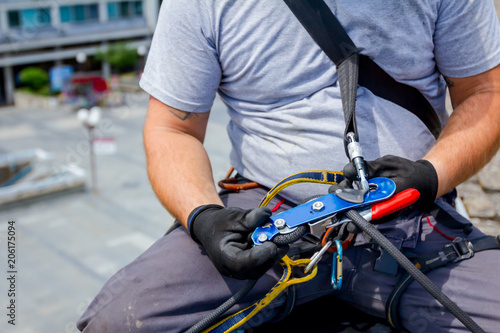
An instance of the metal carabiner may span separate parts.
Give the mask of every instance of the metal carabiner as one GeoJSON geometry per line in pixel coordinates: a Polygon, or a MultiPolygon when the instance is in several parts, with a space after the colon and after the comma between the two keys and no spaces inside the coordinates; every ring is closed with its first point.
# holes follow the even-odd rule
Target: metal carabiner
{"type": "Polygon", "coordinates": [[[343,253],[342,244],[340,240],[336,239],[335,238],[335,243],[338,251],[333,254],[332,270],[331,279],[331,284],[334,290],[340,290],[342,286],[342,274],[343,266],[342,262],[343,258],[342,259],[343,253]]]}

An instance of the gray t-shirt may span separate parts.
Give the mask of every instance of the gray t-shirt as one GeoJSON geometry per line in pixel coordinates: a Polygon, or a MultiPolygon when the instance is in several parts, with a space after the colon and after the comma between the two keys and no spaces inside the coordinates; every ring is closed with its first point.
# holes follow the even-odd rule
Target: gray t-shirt
{"type": "MultiPolygon", "coordinates": [[[[144,90],[167,105],[189,112],[205,112],[210,110],[217,91],[227,107],[231,119],[227,129],[232,145],[231,162],[239,173],[248,178],[270,187],[288,175],[305,170],[340,170],[348,162],[343,145],[344,120],[335,66],[309,36],[282,0],[164,0],[141,85],[144,90]]],[[[431,103],[444,123],[447,118],[445,107],[446,85],[440,73],[452,77],[466,77],[487,71],[500,63],[500,29],[492,0],[363,0],[325,0],[358,48],[398,81],[418,88],[431,103]]],[[[361,86],[357,94],[357,120],[360,140],[366,160],[371,160],[387,154],[399,155],[414,160],[421,158],[436,141],[416,116],[389,101],[379,98],[361,86]]],[[[300,185],[285,189],[287,198],[297,201],[309,195],[318,193],[318,189],[300,185]]]]}

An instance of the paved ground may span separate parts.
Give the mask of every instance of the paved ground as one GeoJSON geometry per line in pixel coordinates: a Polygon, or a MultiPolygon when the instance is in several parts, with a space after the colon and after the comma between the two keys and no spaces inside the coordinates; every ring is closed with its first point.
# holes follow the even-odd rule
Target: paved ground
{"type": "MultiPolygon", "coordinates": [[[[145,159],[142,144],[141,131],[146,111],[147,96],[143,94],[129,95],[127,106],[112,110],[105,110],[101,130],[103,137],[115,137],[119,151],[114,156],[97,156],[99,193],[95,194],[87,191],[52,197],[16,207],[0,210],[0,258],[0,308],[0,332],[45,333],[77,332],[73,324],[103,284],[117,269],[131,261],[164,233],[173,220],[160,205],[150,187],[145,170],[145,159]],[[9,287],[4,277],[7,273],[7,221],[16,221],[17,245],[17,280],[16,291],[17,319],[15,328],[8,325],[5,315],[8,298],[6,294],[9,287]]],[[[39,148],[55,153],[57,161],[75,163],[88,170],[87,145],[86,133],[71,110],[20,110],[13,108],[2,108],[0,112],[0,153],[35,148],[39,148]]],[[[226,114],[219,101],[214,108],[209,126],[210,136],[207,140],[206,146],[214,163],[214,174],[217,179],[224,176],[229,166],[227,159],[229,145],[225,129],[226,114]]]]}

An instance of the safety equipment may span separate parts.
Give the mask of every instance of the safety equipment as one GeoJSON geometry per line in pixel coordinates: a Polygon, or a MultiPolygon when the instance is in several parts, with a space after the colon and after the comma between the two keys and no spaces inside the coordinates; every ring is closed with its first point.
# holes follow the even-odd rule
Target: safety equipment
{"type": "MultiPolygon", "coordinates": [[[[283,273],[281,278],[271,290],[261,299],[244,309],[230,316],[201,332],[208,333],[231,332],[238,328],[252,318],[257,313],[267,306],[279,295],[286,289],[291,286],[309,281],[315,277],[317,273],[317,268],[316,264],[309,273],[300,277],[296,277],[292,274],[294,269],[303,269],[312,261],[308,259],[291,260],[288,256],[284,256],[281,261],[281,265],[283,269],[283,273]]],[[[199,332],[206,327],[196,324],[201,329],[199,330],[192,328],[185,333],[192,333],[199,332]]],[[[252,286],[253,281],[249,281],[242,289],[247,289],[247,286],[252,286]]],[[[221,313],[223,312],[217,310],[212,313],[221,313]]]]}
{"type": "Polygon", "coordinates": [[[346,124],[344,136],[347,146],[347,133],[352,132],[358,137],[356,122],[354,115],[357,84],[370,90],[374,95],[392,102],[411,112],[425,124],[431,134],[437,139],[441,131],[442,127],[439,117],[431,105],[419,90],[414,87],[398,82],[367,56],[360,53],[358,49],[326,3],[322,0],[283,0],[326,55],[336,64],[346,124]]]}
{"type": "MultiPolygon", "coordinates": [[[[408,253],[405,255],[414,262],[415,267],[425,274],[434,269],[453,263],[472,258],[475,253],[487,250],[500,250],[500,236],[485,236],[469,241],[469,240],[459,237],[453,239],[451,243],[447,244],[441,249],[425,255],[415,255],[408,253]]],[[[414,280],[413,276],[407,272],[400,277],[393,290],[386,304],[386,315],[390,324],[399,331],[404,330],[399,317],[399,306],[401,298],[408,287],[414,280]]],[[[430,224],[428,216],[427,218],[430,224]]]]}
{"type": "MultiPolygon", "coordinates": [[[[366,86],[377,96],[388,99],[412,112],[425,123],[431,133],[437,138],[442,127],[439,119],[430,105],[417,89],[397,83],[377,65],[366,56],[360,56],[356,47],[326,4],[321,0],[284,0],[294,14],[311,36],[332,61],[336,64],[346,125],[344,136],[346,154],[353,160],[362,154],[349,154],[348,144],[359,141],[355,116],[356,93],[358,83],[366,86]],[[408,89],[412,94],[391,94],[399,88],[408,89]],[[423,102],[424,107],[417,107],[411,97],[423,102]],[[363,79],[369,71],[372,67],[371,73],[377,73],[380,75],[368,75],[368,80],[363,79]],[[376,81],[377,77],[383,77],[383,81],[376,81]],[[391,86],[395,89],[379,89],[391,86]],[[361,72],[364,76],[360,77],[360,68],[364,68],[361,72]],[[389,81],[389,85],[379,83],[389,81]]],[[[437,194],[438,183],[436,171],[429,161],[414,162],[393,156],[386,156],[375,161],[366,163],[369,178],[382,177],[391,178],[396,184],[397,193],[409,188],[415,188],[423,195],[415,204],[414,208],[429,209],[437,194]]],[[[473,320],[445,295],[420,271],[356,210],[349,210],[345,215],[361,230],[368,235],[386,251],[414,278],[433,296],[460,320],[469,329],[474,332],[484,332],[473,320]]],[[[261,300],[250,307],[230,317],[218,324],[209,328],[208,331],[216,331],[218,327],[224,332],[233,330],[254,314],[261,300]]],[[[350,163],[353,172],[349,173],[348,166],[344,172],[344,176],[352,181],[358,180],[366,185],[366,178],[350,163]]],[[[273,242],[267,236],[254,248],[259,248],[273,242]]],[[[333,281],[334,287],[340,287],[340,273],[335,273],[333,281]]],[[[274,221],[275,228],[284,228],[286,223],[274,221]]],[[[342,245],[338,239],[336,251],[342,251],[342,245]]],[[[307,267],[314,261],[311,259],[303,263],[307,267]]],[[[193,332],[203,329],[206,325],[199,325],[193,332]]],[[[313,211],[323,209],[324,206],[312,207],[313,211]]],[[[198,234],[195,223],[192,234],[198,234]]],[[[362,166],[362,160],[358,160],[358,167],[362,166]]],[[[337,255],[339,266],[342,258],[337,255]]],[[[219,252],[220,245],[214,245],[219,252]]],[[[289,261],[286,255],[283,262],[289,261]]],[[[314,264],[313,271],[318,268],[314,264]]],[[[329,248],[329,242],[324,248],[329,248]]],[[[363,190],[370,191],[369,187],[363,190]]],[[[281,189],[280,185],[275,187],[281,189]]]]}
{"type": "MultiPolygon", "coordinates": [[[[414,188],[420,193],[420,197],[409,209],[418,209],[422,211],[429,211],[432,207],[433,203],[436,198],[438,187],[438,179],[436,171],[432,164],[426,160],[420,160],[415,162],[401,157],[391,155],[387,155],[372,161],[365,161],[366,169],[370,178],[377,177],[385,177],[393,180],[396,184],[396,194],[410,188],[414,188]]],[[[355,168],[351,162],[344,167],[343,174],[345,178],[351,181],[357,180],[357,173],[355,168]]]]}
{"type": "Polygon", "coordinates": [[[238,208],[225,208],[219,205],[204,205],[193,210],[189,216],[188,223],[191,236],[194,240],[202,244],[213,264],[221,274],[238,279],[256,279],[265,273],[281,257],[287,252],[288,248],[285,246],[280,249],[273,242],[267,242],[264,246],[254,247],[248,240],[248,236],[255,228],[268,220],[272,213],[268,208],[262,207],[250,210],[245,210],[238,208]]]}

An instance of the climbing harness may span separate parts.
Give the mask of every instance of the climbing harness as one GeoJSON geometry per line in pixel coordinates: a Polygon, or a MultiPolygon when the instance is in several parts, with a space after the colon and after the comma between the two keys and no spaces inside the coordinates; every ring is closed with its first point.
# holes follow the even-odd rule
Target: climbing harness
{"type": "MultiPolygon", "coordinates": [[[[243,310],[213,325],[214,321],[223,313],[238,301],[244,294],[240,292],[238,297],[233,297],[230,303],[225,303],[215,310],[201,322],[191,328],[187,333],[200,332],[229,332],[239,327],[248,321],[261,310],[272,302],[276,297],[290,286],[309,281],[316,275],[318,262],[324,253],[330,250],[335,250],[335,268],[332,272],[332,287],[336,290],[340,289],[342,284],[342,253],[343,247],[348,247],[354,236],[350,235],[342,242],[343,233],[337,232],[351,220],[337,217],[342,213],[356,208],[366,219],[379,218],[394,211],[393,206],[404,207],[413,203],[417,200],[419,195],[416,190],[410,189],[394,196],[395,182],[386,178],[375,178],[370,180],[372,190],[366,194],[366,203],[348,202],[337,197],[341,192],[325,195],[273,216],[265,225],[257,228],[251,236],[256,247],[267,241],[272,241],[281,245],[293,243],[306,234],[318,235],[318,245],[322,240],[326,242],[318,252],[310,259],[293,260],[286,255],[282,259],[283,275],[274,287],[260,300],[243,310]],[[326,241],[326,235],[332,236],[336,232],[335,239],[326,241]],[[294,277],[294,272],[303,276],[294,277]],[[317,224],[322,224],[320,229],[317,224]],[[330,246],[335,243],[335,248],[330,246]]],[[[282,189],[294,184],[305,182],[310,182],[336,185],[338,181],[343,179],[340,173],[324,171],[308,171],[301,173],[295,174],[286,178],[271,189],[261,202],[260,206],[265,206],[282,189]]],[[[251,279],[243,289],[248,292],[256,282],[251,279]]]]}
{"type": "MultiPolygon", "coordinates": [[[[436,253],[416,258],[412,262],[369,222],[395,212],[414,203],[420,195],[415,189],[409,189],[394,196],[395,186],[392,180],[385,178],[368,179],[364,166],[363,155],[359,144],[355,115],[355,107],[358,82],[376,95],[396,103],[416,115],[437,139],[441,129],[441,123],[433,108],[417,89],[397,82],[369,58],[358,54],[357,48],[323,0],[284,0],[294,14],[311,36],[331,60],[336,64],[346,125],[344,135],[345,153],[356,168],[358,180],[355,188],[338,187],[331,193],[301,204],[293,208],[273,216],[264,225],[257,227],[250,237],[256,247],[266,242],[271,241],[278,245],[288,245],[308,235],[322,248],[309,259],[292,260],[288,255],[282,259],[283,275],[276,285],[261,300],[215,324],[216,320],[250,290],[256,281],[250,280],[238,295],[222,305],[201,322],[191,328],[188,332],[228,332],[240,327],[271,302],[287,287],[312,280],[317,272],[317,264],[325,252],[333,252],[331,283],[334,290],[342,289],[342,268],[343,252],[352,242],[355,233],[346,232],[348,224],[354,225],[358,232],[363,232],[383,251],[392,257],[398,265],[406,271],[390,297],[387,307],[388,321],[396,328],[402,328],[398,321],[397,309],[401,295],[414,279],[472,332],[484,332],[469,316],[435,286],[425,273],[434,268],[469,258],[478,251],[500,247],[498,238],[490,237],[473,241],[457,238],[436,253]]],[[[344,179],[341,173],[328,171],[305,171],[285,178],[269,191],[259,205],[266,206],[276,194],[288,186],[302,182],[309,182],[336,185],[344,179]]],[[[230,177],[232,170],[221,185],[236,184],[231,189],[238,191],[245,188],[237,184],[237,180],[230,177]]],[[[472,230],[469,225],[461,225],[466,234],[472,230]]]]}
{"type": "MultiPolygon", "coordinates": [[[[415,267],[423,273],[427,273],[436,268],[444,266],[453,263],[472,258],[475,253],[487,250],[495,249],[500,250],[500,236],[495,237],[491,236],[486,236],[473,240],[469,240],[459,237],[453,239],[451,243],[445,245],[442,249],[426,255],[416,256],[410,253],[404,253],[413,263],[415,267]]],[[[398,314],[398,311],[401,298],[408,286],[414,281],[414,277],[407,272],[400,277],[393,290],[386,304],[386,316],[390,324],[398,330],[403,330],[398,314]]]]}
{"type": "Polygon", "coordinates": [[[231,166],[224,179],[219,181],[218,185],[221,189],[238,192],[241,190],[246,190],[256,188],[262,186],[256,182],[250,181],[240,182],[241,179],[239,179],[236,177],[232,177],[232,175],[234,171],[234,167],[231,166]]]}
{"type": "MultiPolygon", "coordinates": [[[[387,319],[392,326],[399,330],[403,330],[398,317],[398,306],[402,295],[411,282],[417,280],[424,288],[473,332],[484,332],[477,324],[431,282],[424,274],[435,268],[470,258],[477,252],[490,249],[500,249],[500,237],[487,236],[471,241],[460,238],[453,239],[452,243],[446,245],[439,251],[423,256],[417,257],[407,253],[403,254],[396,248],[376,229],[367,221],[376,220],[410,205],[418,199],[419,193],[413,189],[408,189],[398,194],[360,204],[349,202],[344,202],[333,194],[321,196],[296,207],[275,215],[263,226],[257,228],[252,235],[252,239],[257,247],[265,241],[273,241],[283,245],[287,239],[292,243],[306,234],[311,235],[318,234],[318,230],[322,230],[321,249],[309,259],[293,260],[287,256],[282,259],[283,275],[276,285],[261,300],[215,324],[214,321],[247,293],[243,293],[233,299],[232,303],[213,313],[220,312],[200,329],[187,332],[229,332],[240,327],[247,322],[256,314],[271,303],[276,297],[290,286],[309,281],[316,275],[318,262],[326,251],[334,252],[332,262],[331,282],[333,290],[340,290],[342,286],[342,268],[343,250],[348,248],[354,237],[354,233],[346,232],[348,223],[353,223],[384,251],[390,254],[399,265],[407,271],[400,279],[389,298],[386,309],[387,319]],[[322,222],[322,228],[318,229],[318,221],[322,222]],[[294,277],[294,273],[299,273],[301,277],[294,277]],[[280,239],[281,232],[287,237],[280,239]],[[266,240],[262,236],[259,241],[259,235],[266,235],[266,240]],[[294,234],[303,227],[299,235],[294,234]],[[281,218],[285,222],[278,222],[281,218]]],[[[286,178],[271,189],[261,202],[261,206],[266,206],[279,191],[275,188],[285,188],[293,184],[307,181],[335,185],[335,180],[342,180],[342,175],[336,172],[316,171],[307,171],[286,178]]],[[[431,212],[438,217],[447,216],[446,225],[454,229],[469,230],[468,225],[461,222],[453,222],[453,218],[438,206],[431,212]]],[[[379,195],[374,189],[376,184],[388,187],[392,195],[391,180],[381,179],[371,179],[372,191],[379,195]]],[[[256,281],[250,281],[244,291],[249,291],[256,281]]],[[[366,198],[371,198],[371,191],[366,198]]]]}

